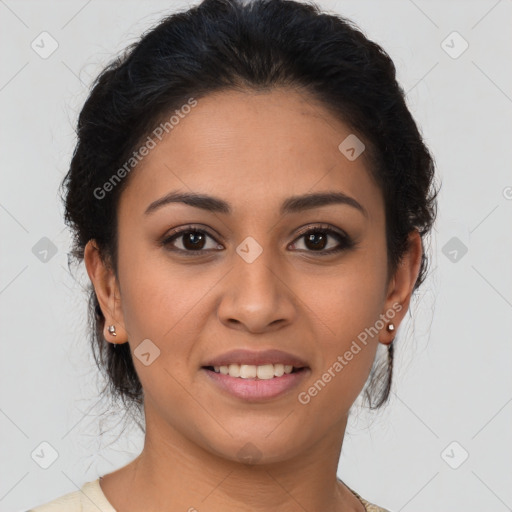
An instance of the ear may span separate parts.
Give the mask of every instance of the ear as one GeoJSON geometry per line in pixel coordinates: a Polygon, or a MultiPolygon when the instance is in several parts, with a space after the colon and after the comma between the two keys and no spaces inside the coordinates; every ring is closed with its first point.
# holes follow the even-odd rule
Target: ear
{"type": "Polygon", "coordinates": [[[388,346],[393,340],[396,334],[396,330],[404,317],[408,309],[414,286],[417,280],[421,263],[423,251],[422,243],[419,231],[415,230],[409,234],[407,250],[399,264],[394,275],[389,283],[385,305],[385,313],[387,320],[384,327],[379,334],[379,341],[388,346]],[[386,329],[390,322],[394,325],[394,329],[391,333],[386,329]],[[390,313],[395,312],[394,316],[390,313]]]}
{"type": "Polygon", "coordinates": [[[105,318],[104,332],[103,333],[105,340],[114,343],[123,343],[127,341],[127,335],[121,305],[121,299],[118,285],[116,277],[112,268],[103,261],[98,247],[96,242],[93,238],[86,245],[84,252],[84,260],[87,272],[92,283],[101,309],[105,318]],[[111,334],[108,329],[109,325],[114,325],[116,335],[111,334]]]}

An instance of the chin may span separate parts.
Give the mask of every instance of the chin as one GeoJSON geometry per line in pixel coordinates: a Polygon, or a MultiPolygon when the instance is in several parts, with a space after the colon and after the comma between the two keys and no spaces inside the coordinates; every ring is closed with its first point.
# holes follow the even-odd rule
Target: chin
{"type": "Polygon", "coordinates": [[[226,434],[222,442],[218,439],[207,442],[206,449],[214,455],[231,461],[253,466],[275,463],[287,460],[297,456],[300,448],[297,444],[297,437],[292,435],[286,436],[287,440],[294,439],[293,445],[286,445],[282,436],[277,434],[272,439],[272,434],[268,436],[260,430],[259,435],[250,435],[247,431],[243,437],[233,438],[226,434]]]}

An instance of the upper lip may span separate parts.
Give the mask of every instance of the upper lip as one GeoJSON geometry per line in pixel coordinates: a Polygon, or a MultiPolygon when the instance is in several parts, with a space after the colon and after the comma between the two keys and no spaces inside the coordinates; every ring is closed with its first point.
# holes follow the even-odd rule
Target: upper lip
{"type": "Polygon", "coordinates": [[[204,366],[227,366],[230,364],[263,365],[268,364],[276,364],[291,365],[297,368],[308,367],[307,363],[299,357],[294,355],[277,349],[273,349],[260,351],[254,351],[243,349],[235,349],[215,357],[202,365],[204,366]]]}

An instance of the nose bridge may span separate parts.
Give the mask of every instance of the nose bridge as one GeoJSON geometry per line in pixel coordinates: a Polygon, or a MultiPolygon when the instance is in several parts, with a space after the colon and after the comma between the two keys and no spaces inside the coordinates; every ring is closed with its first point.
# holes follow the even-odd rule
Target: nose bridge
{"type": "MultiPolygon", "coordinates": [[[[262,245],[253,236],[248,236],[236,247],[236,255],[234,258],[234,271],[236,275],[235,279],[238,284],[237,288],[242,292],[250,295],[262,293],[269,295],[274,293],[279,286],[276,284],[277,264],[275,250],[265,241],[262,245]]],[[[269,237],[264,239],[268,241],[269,237]]]]}
{"type": "MultiPolygon", "coordinates": [[[[293,310],[292,301],[286,296],[289,292],[288,287],[283,284],[282,272],[280,272],[280,262],[276,258],[275,249],[261,244],[254,238],[249,236],[236,247],[236,252],[233,256],[233,262],[227,289],[225,289],[219,308],[219,315],[222,321],[227,322],[236,321],[252,331],[263,330],[267,326],[277,320],[290,320],[293,310]]],[[[269,236],[264,239],[269,241],[269,236]]]]}

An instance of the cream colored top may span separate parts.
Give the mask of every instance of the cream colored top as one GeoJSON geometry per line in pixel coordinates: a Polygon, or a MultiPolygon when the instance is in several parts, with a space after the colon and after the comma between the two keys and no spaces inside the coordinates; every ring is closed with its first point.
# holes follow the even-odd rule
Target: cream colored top
{"type": "MultiPolygon", "coordinates": [[[[26,512],[117,512],[107,499],[102,490],[100,484],[100,476],[97,480],[85,483],[79,491],[71,492],[45,504],[35,507],[26,512]]],[[[366,512],[389,512],[389,510],[380,507],[371,503],[364,499],[356,492],[347,486],[352,493],[360,500],[365,507],[366,512]]]]}

